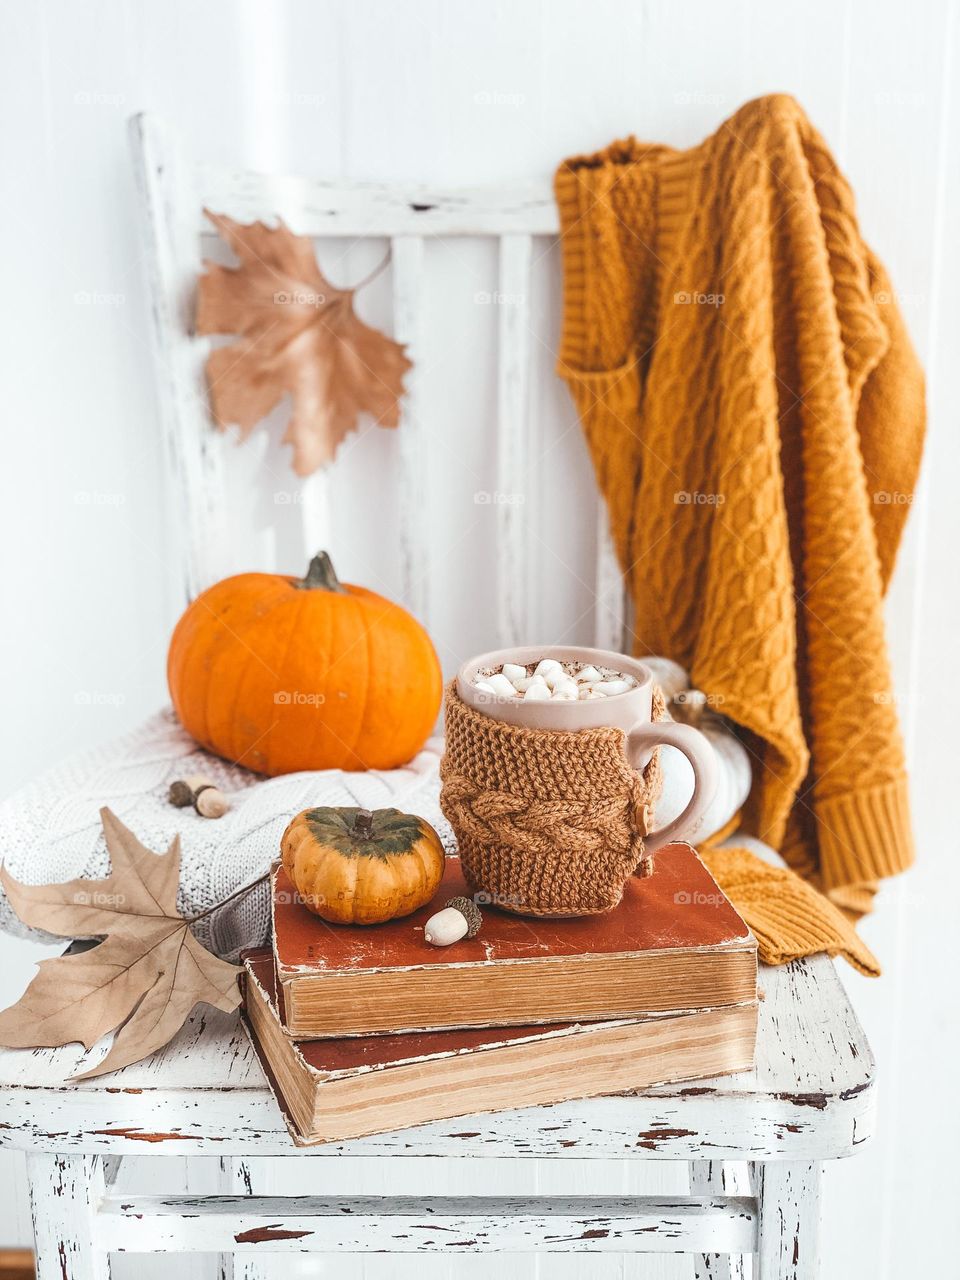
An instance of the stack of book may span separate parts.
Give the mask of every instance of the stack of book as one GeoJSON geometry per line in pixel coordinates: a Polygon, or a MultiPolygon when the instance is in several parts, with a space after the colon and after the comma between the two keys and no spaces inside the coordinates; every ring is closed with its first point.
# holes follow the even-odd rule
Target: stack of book
{"type": "Polygon", "coordinates": [[[450,857],[437,898],[411,916],[370,928],[328,924],[305,909],[280,865],[273,874],[273,946],[244,954],[245,1023],[295,1141],[301,1145],[351,1138],[458,1116],[619,1092],[746,1069],[753,1061],[757,1014],[757,943],[689,845],[673,844],[658,852],[654,875],[629,881],[620,907],[603,915],[571,919],[524,918],[486,906],[480,935],[445,948],[434,948],[423,939],[424,923],[451,897],[468,894],[457,859],[450,857]]]}

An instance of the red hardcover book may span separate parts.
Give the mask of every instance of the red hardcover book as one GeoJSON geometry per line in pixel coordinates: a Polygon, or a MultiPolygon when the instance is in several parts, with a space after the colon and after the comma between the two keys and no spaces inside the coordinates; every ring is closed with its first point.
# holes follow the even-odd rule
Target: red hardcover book
{"type": "Polygon", "coordinates": [[[397,1035],[299,1041],[289,1038],[283,1025],[283,996],[277,985],[273,956],[267,948],[244,955],[245,1023],[295,1142],[301,1145],[341,1140],[479,1112],[550,1103],[748,1069],[753,1064],[758,1002],[632,1020],[412,1033],[397,1035]]]}
{"type": "Polygon", "coordinates": [[[480,904],[485,918],[479,936],[440,949],[424,941],[424,923],[451,897],[469,893],[456,858],[449,858],[441,887],[433,901],[412,915],[372,927],[332,925],[313,915],[299,900],[282,866],[275,869],[273,901],[275,957],[289,1035],[299,1038],[352,1036],[417,1030],[632,1018],[658,1012],[713,1008],[756,999],[756,941],[689,844],[677,843],[658,851],[652,876],[629,880],[620,906],[605,914],[573,919],[545,919],[520,916],[480,904]]]}

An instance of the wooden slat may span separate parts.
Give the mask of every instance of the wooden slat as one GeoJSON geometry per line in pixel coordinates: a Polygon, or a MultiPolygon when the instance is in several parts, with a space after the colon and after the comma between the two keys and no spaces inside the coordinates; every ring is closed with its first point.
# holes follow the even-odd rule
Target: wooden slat
{"type": "Polygon", "coordinates": [[[101,1157],[81,1154],[52,1154],[27,1152],[26,1161],[34,1234],[38,1280],[109,1280],[109,1267],[106,1252],[95,1241],[95,1224],[104,1189],[101,1157]]]}
{"type": "Polygon", "coordinates": [[[186,598],[193,597],[227,571],[222,558],[226,547],[225,496],[222,465],[223,437],[213,428],[206,401],[204,366],[206,346],[192,337],[194,293],[201,264],[197,219],[199,202],[177,148],[156,118],[140,114],[130,120],[130,137],[139,192],[152,302],[159,408],[171,463],[173,502],[179,506],[178,528],[171,531],[171,543],[177,534],[183,539],[184,581],[186,598]]]}
{"type": "Polygon", "coordinates": [[[530,436],[527,409],[530,362],[530,278],[532,243],[530,235],[511,234],[501,237],[498,280],[498,396],[496,520],[497,524],[498,622],[500,644],[505,647],[527,643],[531,633],[529,611],[531,595],[529,576],[528,501],[530,497],[531,470],[529,454],[530,436]]]}
{"type": "Polygon", "coordinates": [[[403,603],[429,630],[429,590],[431,556],[430,509],[426,437],[420,414],[419,380],[422,372],[419,366],[420,354],[424,245],[422,237],[406,235],[394,238],[391,243],[393,283],[394,338],[406,346],[406,354],[413,362],[413,367],[407,374],[398,435],[400,466],[400,538],[401,584],[403,603]]]}
{"type": "MultiPolygon", "coordinates": [[[[750,1194],[748,1167],[744,1163],[717,1161],[691,1161],[689,1169],[690,1192],[696,1194],[704,1194],[746,1196],[750,1194]]],[[[703,1253],[694,1258],[694,1280],[746,1280],[746,1260],[743,1255],[716,1253],[703,1253]]]]}
{"type": "Polygon", "coordinates": [[[755,1280],[815,1280],[819,1274],[819,1255],[821,1176],[821,1164],[784,1161],[755,1165],[759,1219],[755,1280]]]}
{"type": "Polygon", "coordinates": [[[597,532],[596,593],[594,640],[596,647],[621,652],[624,646],[624,586],[623,579],[610,534],[608,514],[605,503],[601,500],[598,506],[597,532]]]}
{"type": "Polygon", "coordinates": [[[334,547],[330,510],[329,470],[325,466],[302,481],[300,491],[300,513],[303,559],[304,566],[308,565],[313,556],[322,550],[333,551],[334,547]]]}
{"type": "Polygon", "coordinates": [[[692,1249],[716,1252],[753,1252],[756,1240],[756,1210],[751,1198],[675,1197],[579,1197],[575,1198],[427,1197],[160,1197],[131,1195],[105,1199],[95,1225],[95,1242],[99,1250],[145,1252],[186,1252],[200,1249],[237,1252],[416,1253],[461,1254],[465,1253],[686,1252],[692,1249]]]}
{"type": "MultiPolygon", "coordinates": [[[[195,182],[204,206],[244,221],[281,216],[296,233],[314,236],[387,237],[418,235],[486,235],[519,234],[553,236],[560,230],[551,184],[513,184],[480,188],[440,189],[420,185],[322,181],[303,177],[259,174],[200,164],[195,169],[195,182]]],[[[210,233],[199,203],[194,213],[196,229],[210,233]]]]}
{"type": "MultiPolygon", "coordinates": [[[[270,1174],[267,1162],[228,1157],[221,1157],[219,1161],[219,1186],[223,1195],[252,1196],[255,1191],[261,1193],[269,1188],[264,1183],[269,1181],[270,1174]]],[[[268,1280],[268,1273],[261,1267],[257,1258],[246,1255],[235,1256],[232,1247],[220,1253],[218,1263],[218,1280],[268,1280]]]]}

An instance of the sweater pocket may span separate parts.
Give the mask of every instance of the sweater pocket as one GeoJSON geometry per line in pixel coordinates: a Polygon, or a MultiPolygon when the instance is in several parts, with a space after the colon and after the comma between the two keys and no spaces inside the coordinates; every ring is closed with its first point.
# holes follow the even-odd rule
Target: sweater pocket
{"type": "Polygon", "coordinates": [[[581,370],[563,362],[558,363],[557,372],[566,381],[576,406],[589,442],[599,432],[617,438],[624,436],[633,437],[640,408],[640,360],[632,354],[627,359],[612,368],[605,370],[581,370]]]}

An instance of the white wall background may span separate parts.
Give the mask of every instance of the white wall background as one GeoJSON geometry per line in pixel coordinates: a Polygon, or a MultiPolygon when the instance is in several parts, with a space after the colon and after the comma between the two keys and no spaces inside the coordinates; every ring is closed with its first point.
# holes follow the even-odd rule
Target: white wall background
{"type": "MultiPolygon", "coordinates": [[[[5,0],[0,10],[2,333],[6,441],[0,521],[5,589],[3,791],[69,752],[115,735],[164,701],[164,648],[180,603],[170,557],[149,336],[124,120],[143,108],[165,116],[201,155],[232,164],[329,176],[471,185],[546,178],[561,158],[631,132],[683,146],[697,141],[748,98],[777,90],[797,95],[853,180],[866,236],[888,264],[929,375],[931,426],[922,485],[889,604],[890,635],[911,758],[919,866],[885,891],[863,932],[887,969],[875,984],[843,972],[882,1068],[880,1137],[856,1159],[826,1174],[825,1278],[954,1275],[959,1118],[952,1089],[958,1045],[954,940],[958,897],[955,803],[960,692],[949,665],[960,623],[956,576],[960,520],[955,352],[960,348],[960,165],[960,22],[952,2],[732,0],[550,0],[475,4],[467,0],[291,0],[124,3],[120,0],[5,0]]],[[[541,587],[533,606],[542,638],[589,636],[595,497],[572,409],[552,373],[559,301],[557,253],[542,244],[534,284],[538,346],[530,418],[541,456],[527,506],[541,587]]],[[[444,254],[431,250],[425,359],[432,387],[423,418],[435,446],[430,479],[437,493],[491,488],[495,310],[474,300],[495,279],[491,246],[465,242],[444,254]]],[[[386,433],[370,429],[353,439],[334,472],[343,494],[365,476],[369,509],[351,514],[335,499],[333,548],[345,577],[388,589],[393,581],[391,469],[397,445],[386,433]]],[[[470,604],[442,609],[433,628],[447,666],[492,635],[492,587],[483,567],[489,514],[465,501],[442,512],[462,530],[458,544],[442,548],[438,596],[449,599],[464,571],[473,574],[470,604]]],[[[274,494],[296,489],[274,435],[237,459],[239,468],[263,467],[263,504],[237,516],[248,532],[269,520],[274,494]]],[[[0,1243],[27,1242],[17,1157],[3,1156],[2,1178],[18,1191],[0,1212],[0,1243]]],[[[0,999],[19,995],[38,948],[0,941],[0,999]]],[[[323,264],[337,284],[357,278],[379,249],[335,246],[323,264]]],[[[573,1168],[578,1189],[624,1179],[616,1168],[573,1168]]],[[[629,1262],[623,1275],[663,1275],[660,1263],[629,1262]]],[[[620,1263],[596,1261],[591,1275],[621,1275],[620,1263]]],[[[375,321],[389,289],[362,302],[375,321]]],[[[279,544],[284,569],[297,570],[290,547],[279,544]]],[[[578,1274],[558,1259],[550,1275],[578,1274]]],[[[370,1262],[363,1275],[389,1275],[370,1262]]]]}

